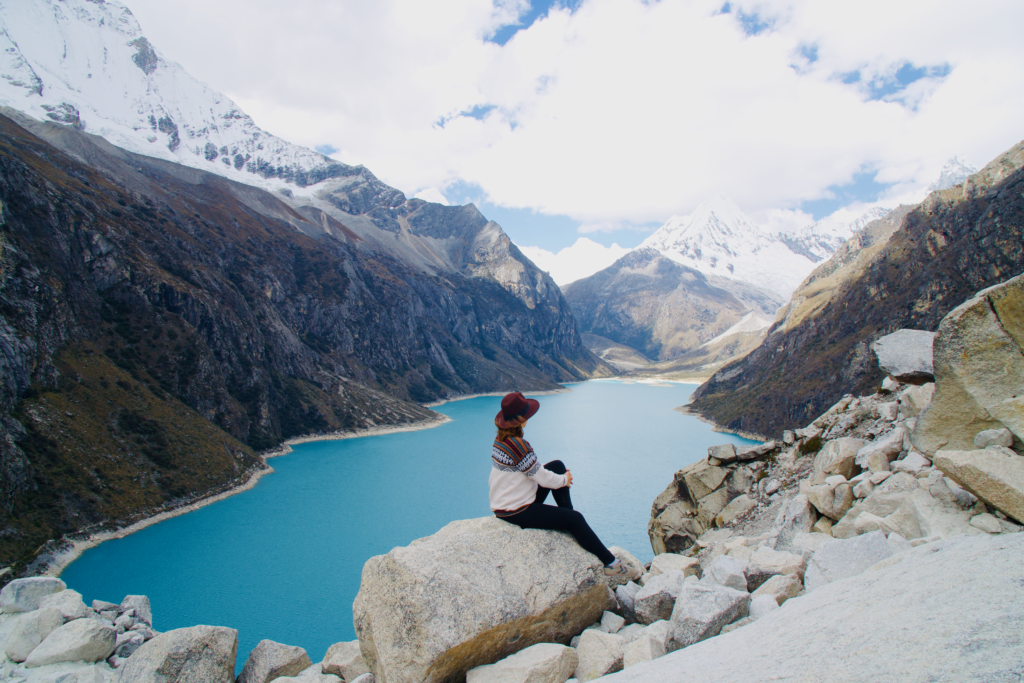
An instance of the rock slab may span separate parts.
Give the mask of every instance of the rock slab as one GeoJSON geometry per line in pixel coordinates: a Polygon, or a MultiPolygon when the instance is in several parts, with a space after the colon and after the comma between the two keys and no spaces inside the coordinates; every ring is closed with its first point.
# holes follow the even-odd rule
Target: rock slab
{"type": "Polygon", "coordinates": [[[313,664],[304,649],[300,647],[284,645],[268,639],[261,640],[250,654],[236,683],[265,683],[281,677],[296,675],[313,664]]]}
{"type": "Polygon", "coordinates": [[[965,451],[938,451],[933,463],[948,476],[989,505],[1024,524],[1024,456],[1017,455],[1007,448],[996,446],[979,450],[965,451]]]}
{"type": "Polygon", "coordinates": [[[902,329],[880,338],[870,345],[877,357],[879,366],[891,376],[900,381],[926,381],[932,379],[934,371],[932,347],[935,333],[921,330],[902,329]]]}
{"type": "Polygon", "coordinates": [[[525,530],[493,517],[452,522],[435,534],[366,561],[359,590],[353,606],[354,622],[363,658],[377,680],[392,683],[431,683],[461,678],[476,667],[491,664],[532,645],[544,642],[567,642],[614,605],[614,597],[605,583],[601,561],[581,548],[568,533],[529,529],[525,530]],[[539,583],[537,574],[542,568],[545,580],[539,583]]]}
{"type": "Polygon", "coordinates": [[[111,679],[111,683],[233,683],[238,640],[236,630],[228,628],[202,625],[165,632],[148,641],[124,662],[111,679]]]}
{"type": "Polygon", "coordinates": [[[1024,649],[1024,602],[1020,598],[1024,533],[995,536],[960,536],[906,551],[868,572],[834,583],[802,596],[743,628],[691,646],[634,669],[627,669],[605,679],[606,683],[704,683],[711,681],[751,683],[773,680],[902,683],[909,681],[1018,681],[1024,671],[1020,654],[1024,649]]]}
{"type": "Polygon", "coordinates": [[[698,583],[689,583],[684,585],[677,599],[670,619],[671,629],[671,647],[675,649],[684,648],[703,640],[717,635],[725,625],[746,616],[751,597],[748,593],[719,585],[698,583]]]}
{"type": "Polygon", "coordinates": [[[84,661],[89,662],[103,661],[113,653],[116,640],[116,634],[113,628],[93,619],[76,619],[54,630],[29,654],[25,661],[26,667],[36,667],[64,662],[84,661]]]}
{"type": "Polygon", "coordinates": [[[66,584],[60,579],[49,577],[32,577],[13,580],[0,590],[0,612],[7,613],[18,613],[32,611],[39,608],[42,600],[48,596],[66,589],[66,584]]]}
{"type": "MultiPolygon", "coordinates": [[[[525,649],[494,664],[478,667],[468,672],[466,683],[563,683],[572,676],[578,665],[578,657],[574,648],[552,643],[541,643],[525,649]]],[[[353,680],[345,677],[346,681],[353,680]]]]}
{"type": "Polygon", "coordinates": [[[848,539],[833,539],[824,543],[821,547],[811,558],[808,564],[804,581],[806,590],[812,591],[828,583],[860,574],[869,567],[891,556],[893,552],[887,543],[885,533],[879,530],[848,539]]]}

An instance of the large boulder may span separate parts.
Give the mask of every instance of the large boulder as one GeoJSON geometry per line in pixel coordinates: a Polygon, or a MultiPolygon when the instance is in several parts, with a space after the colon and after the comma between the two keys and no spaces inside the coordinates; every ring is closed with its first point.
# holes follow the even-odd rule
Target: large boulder
{"type": "Polygon", "coordinates": [[[82,618],[88,615],[90,612],[89,608],[85,605],[81,594],[76,591],[68,589],[44,597],[40,602],[40,608],[53,608],[58,609],[61,613],[63,618],[68,621],[82,618]]]}
{"type": "Polygon", "coordinates": [[[995,446],[979,450],[961,451],[939,451],[935,456],[933,463],[948,476],[986,503],[1024,524],[1024,458],[1005,447],[995,446]]]}
{"type": "Polygon", "coordinates": [[[338,676],[347,681],[351,681],[364,674],[370,672],[363,659],[358,641],[337,642],[328,649],[322,662],[322,669],[324,673],[338,676]]]}
{"type": "Polygon", "coordinates": [[[478,666],[492,663],[540,642],[567,642],[614,605],[614,596],[608,588],[599,559],[583,550],[571,535],[563,532],[523,529],[494,517],[452,522],[435,534],[368,560],[363,568],[361,584],[353,606],[355,628],[365,662],[377,680],[386,683],[421,683],[459,679],[478,666]]]}
{"type": "Polygon", "coordinates": [[[701,582],[692,582],[684,585],[677,599],[670,618],[671,630],[671,649],[685,648],[697,642],[717,635],[725,625],[746,616],[751,597],[746,591],[742,591],[723,586],[701,582]]]}
{"type": "Polygon", "coordinates": [[[708,681],[752,682],[773,679],[799,681],[870,681],[874,683],[904,683],[908,681],[1005,681],[1019,679],[1024,638],[1020,626],[1024,621],[1024,601],[1020,600],[1021,562],[1024,551],[1024,533],[995,536],[957,537],[903,552],[868,572],[829,584],[786,604],[743,628],[699,643],[646,664],[607,677],[605,683],[702,683],[708,681]]]}
{"type": "Polygon", "coordinates": [[[76,619],[54,630],[29,654],[25,661],[26,667],[37,667],[56,663],[77,661],[96,662],[104,660],[112,654],[115,648],[116,634],[113,628],[93,619],[76,619]]]}
{"type": "Polygon", "coordinates": [[[123,612],[130,610],[134,610],[135,619],[146,623],[147,625],[152,626],[153,622],[151,604],[148,596],[142,595],[127,595],[122,601],[118,609],[123,612]]]}
{"type": "Polygon", "coordinates": [[[296,675],[312,665],[311,661],[305,649],[295,646],[287,646],[265,638],[257,644],[250,654],[236,683],[267,683],[281,677],[296,675]]]}
{"type": "Polygon", "coordinates": [[[64,620],[59,610],[55,608],[42,608],[34,611],[22,614],[17,620],[7,639],[5,647],[5,653],[10,660],[16,662],[24,662],[32,651],[51,633],[62,625],[64,620]]]}
{"type": "Polygon", "coordinates": [[[682,570],[672,570],[647,579],[644,585],[634,596],[634,611],[639,622],[645,624],[650,624],[660,620],[667,620],[671,614],[676,598],[687,577],[682,570]]]}
{"type": "Polygon", "coordinates": [[[168,631],[157,636],[140,647],[120,666],[110,683],[233,683],[238,640],[236,629],[201,625],[168,631]]]}
{"type": "Polygon", "coordinates": [[[580,682],[592,680],[622,669],[626,641],[624,637],[616,634],[610,634],[591,629],[584,632],[581,636],[576,651],[578,658],[578,663],[575,672],[575,676],[580,682]]]}
{"type": "Polygon", "coordinates": [[[817,518],[813,507],[806,494],[799,494],[784,503],[777,516],[774,525],[779,531],[775,546],[778,550],[786,550],[792,547],[797,535],[809,533],[817,518]]]}
{"type": "Polygon", "coordinates": [[[851,437],[843,437],[826,442],[815,458],[813,465],[813,484],[824,483],[825,478],[835,475],[841,475],[848,479],[852,478],[854,472],[857,453],[866,444],[863,440],[851,437]]]}
{"type": "Polygon", "coordinates": [[[934,332],[918,330],[902,329],[880,338],[871,344],[871,348],[877,356],[879,367],[891,376],[902,382],[921,382],[930,381],[933,377],[933,346],[934,332]]]}
{"type": "Polygon", "coordinates": [[[824,544],[809,560],[804,581],[806,589],[810,591],[837,580],[858,575],[874,564],[890,557],[893,553],[886,541],[886,536],[881,530],[848,539],[834,539],[824,544]]]}
{"type": "Polygon", "coordinates": [[[1020,390],[1024,383],[1024,274],[979,293],[950,312],[941,322],[934,343],[936,389],[930,405],[919,417],[912,436],[915,447],[930,456],[940,450],[973,450],[975,435],[984,430],[1006,427],[1020,439],[1024,439],[1024,395],[1020,390]]]}
{"type": "MultiPolygon", "coordinates": [[[[469,671],[466,679],[467,683],[563,683],[572,676],[579,662],[576,650],[570,647],[551,643],[541,643],[522,650],[494,664],[484,665],[469,671]]],[[[348,682],[354,679],[344,678],[348,682]]]]}
{"type": "Polygon", "coordinates": [[[60,579],[49,577],[33,577],[13,580],[0,590],[0,613],[15,613],[28,612],[39,608],[42,600],[48,596],[66,589],[66,584],[60,579]]]}

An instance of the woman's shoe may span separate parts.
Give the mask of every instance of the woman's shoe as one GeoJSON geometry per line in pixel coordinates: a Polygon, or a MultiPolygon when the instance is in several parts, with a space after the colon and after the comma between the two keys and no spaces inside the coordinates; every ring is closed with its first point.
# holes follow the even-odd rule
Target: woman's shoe
{"type": "Polygon", "coordinates": [[[611,577],[621,577],[633,580],[639,579],[641,575],[641,571],[637,569],[633,569],[623,561],[618,560],[611,566],[604,566],[604,575],[611,577]]]}

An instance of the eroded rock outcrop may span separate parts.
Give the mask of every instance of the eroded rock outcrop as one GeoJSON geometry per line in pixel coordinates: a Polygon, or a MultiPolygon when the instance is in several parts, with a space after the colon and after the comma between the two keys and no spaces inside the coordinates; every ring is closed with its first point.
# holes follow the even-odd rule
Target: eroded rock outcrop
{"type": "Polygon", "coordinates": [[[370,559],[364,567],[360,589],[353,607],[355,625],[365,663],[380,683],[418,683],[459,679],[478,666],[490,664],[537,643],[566,643],[615,603],[597,559],[582,549],[570,535],[556,531],[524,530],[494,517],[452,522],[436,534],[370,559]],[[538,581],[538,558],[543,558],[544,582],[538,581]]]}

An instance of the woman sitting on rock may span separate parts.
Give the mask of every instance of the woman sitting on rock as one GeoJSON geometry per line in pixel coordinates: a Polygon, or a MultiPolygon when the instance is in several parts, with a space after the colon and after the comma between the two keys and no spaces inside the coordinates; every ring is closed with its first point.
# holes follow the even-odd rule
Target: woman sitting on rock
{"type": "Polygon", "coordinates": [[[639,579],[640,572],[629,567],[614,556],[601,542],[581,514],[573,509],[569,489],[572,483],[572,475],[560,460],[554,460],[540,466],[533,448],[523,437],[523,428],[540,407],[537,400],[525,398],[522,393],[509,393],[502,399],[501,409],[494,420],[498,430],[492,449],[492,469],[489,479],[491,508],[497,517],[523,528],[569,531],[584,549],[598,557],[604,565],[605,575],[639,579]],[[550,491],[557,506],[543,504],[550,491]]]}

